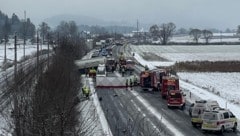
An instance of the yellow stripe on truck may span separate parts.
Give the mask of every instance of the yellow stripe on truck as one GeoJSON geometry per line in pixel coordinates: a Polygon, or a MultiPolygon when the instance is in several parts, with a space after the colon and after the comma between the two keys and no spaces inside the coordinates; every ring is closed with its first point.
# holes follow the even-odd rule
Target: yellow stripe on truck
{"type": "Polygon", "coordinates": [[[192,118],[191,121],[195,123],[202,123],[202,119],[200,118],[192,118]]]}

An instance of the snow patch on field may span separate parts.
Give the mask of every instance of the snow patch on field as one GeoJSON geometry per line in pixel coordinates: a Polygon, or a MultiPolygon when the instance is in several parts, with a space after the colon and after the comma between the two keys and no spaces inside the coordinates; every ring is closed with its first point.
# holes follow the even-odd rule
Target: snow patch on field
{"type": "Polygon", "coordinates": [[[191,73],[181,72],[177,74],[181,77],[180,78],[186,81],[211,92],[227,100],[232,103],[237,104],[240,106],[240,97],[239,99],[240,93],[240,89],[239,91],[240,85],[239,83],[240,79],[240,73],[218,73],[220,72],[212,73],[207,72],[201,73],[191,73]]]}
{"type": "Polygon", "coordinates": [[[162,66],[162,67],[174,65],[176,63],[174,62],[164,62],[160,61],[162,62],[156,61],[147,61],[142,58],[142,56],[141,56],[137,53],[135,53],[134,58],[139,61],[141,65],[146,66],[147,65],[149,69],[155,69],[157,67],[162,66]]]}
{"type": "Polygon", "coordinates": [[[187,45],[174,45],[170,46],[150,45],[139,45],[137,46],[131,45],[132,52],[136,52],[141,55],[144,52],[150,52],[155,54],[163,58],[165,58],[174,62],[189,61],[230,61],[234,60],[236,61],[240,61],[240,46],[238,45],[205,45],[197,46],[191,45],[193,46],[187,45]]]}

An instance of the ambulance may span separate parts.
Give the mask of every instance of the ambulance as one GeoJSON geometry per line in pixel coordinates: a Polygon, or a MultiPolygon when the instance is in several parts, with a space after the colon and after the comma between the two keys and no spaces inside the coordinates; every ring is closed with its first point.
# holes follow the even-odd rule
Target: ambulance
{"type": "Polygon", "coordinates": [[[222,109],[224,108],[216,107],[218,108],[214,108],[214,110],[210,111],[206,111],[203,113],[202,120],[202,125],[201,127],[202,131],[216,131],[222,134],[225,130],[230,129],[231,129],[235,132],[237,129],[237,119],[233,113],[227,109],[222,109]]]}

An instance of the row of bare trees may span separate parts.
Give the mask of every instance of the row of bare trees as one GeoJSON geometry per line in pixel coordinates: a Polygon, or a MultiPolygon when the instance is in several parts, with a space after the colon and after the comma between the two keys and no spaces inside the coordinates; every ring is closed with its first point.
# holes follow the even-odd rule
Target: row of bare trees
{"type": "MultiPolygon", "coordinates": [[[[159,26],[158,25],[154,25],[150,27],[149,31],[152,37],[156,39],[158,38],[160,39],[162,44],[165,45],[169,42],[170,38],[172,37],[174,33],[176,28],[175,24],[170,22],[171,23],[164,23],[159,26]]],[[[205,43],[208,44],[210,39],[213,37],[213,33],[211,31],[204,29],[205,30],[195,29],[191,29],[189,33],[190,36],[193,37],[193,41],[195,41],[197,45],[198,44],[199,38],[203,37],[205,39],[205,43]]]]}
{"type": "MultiPolygon", "coordinates": [[[[55,35],[50,37],[58,38],[54,40],[59,42],[57,46],[55,46],[51,54],[50,65],[47,66],[46,59],[40,60],[39,64],[41,68],[37,68],[36,62],[30,64],[19,69],[13,83],[8,85],[8,90],[11,94],[9,98],[12,102],[11,106],[12,108],[11,117],[7,119],[8,121],[10,131],[16,136],[66,136],[70,135],[73,136],[81,135],[83,128],[79,127],[81,123],[79,120],[79,110],[76,108],[79,104],[79,90],[81,87],[81,80],[77,69],[74,63],[74,60],[81,58],[85,52],[86,46],[82,41],[77,32],[75,22],[62,22],[56,31],[50,33],[55,35]],[[38,72],[40,76],[36,76],[38,72]]],[[[42,37],[48,37],[45,33],[50,32],[46,24],[42,24],[42,30],[48,30],[46,31],[41,31],[42,37]]],[[[3,115],[3,111],[1,115],[7,118],[9,116],[3,115]]],[[[5,81],[9,83],[9,78],[5,81]]]]}
{"type": "Polygon", "coordinates": [[[211,31],[204,29],[205,30],[195,29],[191,29],[189,33],[190,36],[193,37],[193,42],[194,40],[197,45],[199,40],[202,36],[205,40],[205,43],[208,44],[210,39],[213,37],[213,33],[211,31]]]}

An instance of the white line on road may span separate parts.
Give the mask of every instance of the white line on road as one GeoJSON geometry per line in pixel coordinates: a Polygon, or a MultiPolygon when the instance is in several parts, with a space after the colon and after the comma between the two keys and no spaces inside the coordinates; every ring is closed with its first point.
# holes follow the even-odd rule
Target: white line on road
{"type": "Polygon", "coordinates": [[[106,118],[103,111],[101,106],[96,92],[95,91],[95,90],[92,79],[91,78],[87,78],[89,79],[87,80],[89,84],[89,86],[91,90],[93,95],[91,96],[93,99],[94,104],[97,110],[97,114],[99,115],[100,122],[105,135],[108,136],[113,136],[110,128],[106,118]]]}
{"type": "Polygon", "coordinates": [[[167,129],[168,127],[169,129],[174,135],[179,136],[184,136],[184,134],[178,130],[175,126],[165,119],[155,108],[150,105],[148,101],[147,101],[142,97],[140,96],[138,92],[134,91],[129,91],[146,107],[160,122],[161,122],[166,125],[167,129]]]}

